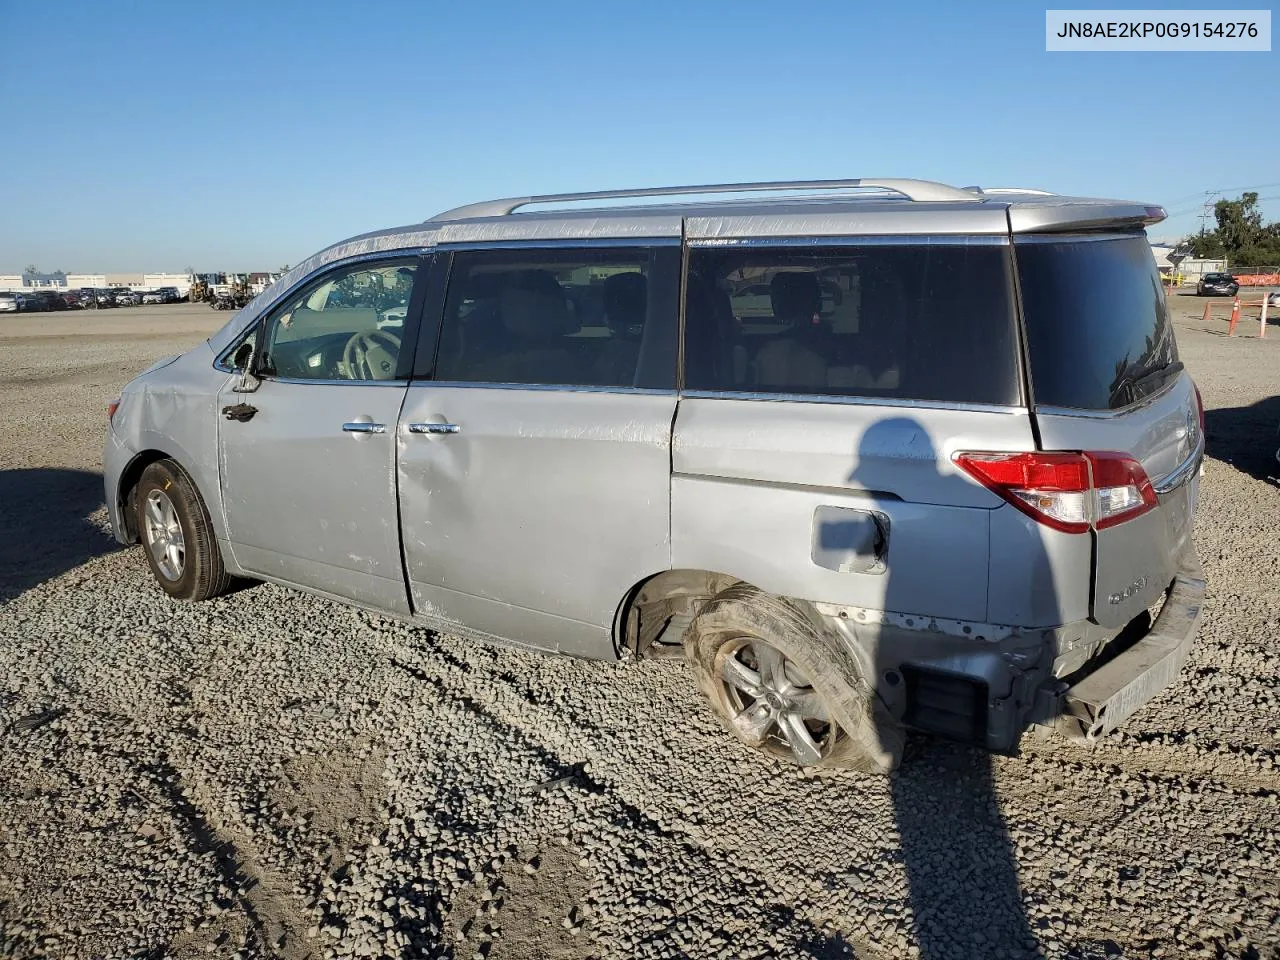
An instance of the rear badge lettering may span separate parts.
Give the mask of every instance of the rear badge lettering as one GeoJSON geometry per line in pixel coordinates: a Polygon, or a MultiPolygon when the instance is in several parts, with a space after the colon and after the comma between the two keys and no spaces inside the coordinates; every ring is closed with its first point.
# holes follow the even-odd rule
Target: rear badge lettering
{"type": "Polygon", "coordinates": [[[1108,600],[1111,605],[1119,604],[1142,591],[1147,585],[1147,577],[1140,577],[1128,586],[1122,591],[1115,593],[1109,595],[1108,600]]]}

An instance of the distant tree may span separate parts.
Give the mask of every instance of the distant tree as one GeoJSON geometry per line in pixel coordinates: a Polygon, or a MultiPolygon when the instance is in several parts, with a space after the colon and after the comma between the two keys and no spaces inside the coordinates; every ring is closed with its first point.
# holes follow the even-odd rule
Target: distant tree
{"type": "Polygon", "coordinates": [[[1185,242],[1190,256],[1196,259],[1214,259],[1221,258],[1227,253],[1216,231],[1203,231],[1188,238],[1185,242]]]}
{"type": "Polygon", "coordinates": [[[1217,235],[1228,252],[1258,243],[1264,234],[1261,212],[1257,209],[1258,194],[1254,192],[1245,192],[1238,201],[1219,200],[1215,205],[1215,218],[1218,225],[1217,235]]]}
{"type": "Polygon", "coordinates": [[[1250,244],[1240,248],[1230,255],[1229,262],[1232,268],[1241,267],[1255,267],[1280,265],[1280,240],[1274,239],[1254,244],[1250,244]]]}
{"type": "Polygon", "coordinates": [[[24,274],[30,278],[30,282],[33,284],[35,283],[39,273],[39,268],[33,264],[28,264],[24,270],[24,274]]]}
{"type": "Polygon", "coordinates": [[[1192,257],[1206,259],[1226,258],[1230,267],[1271,266],[1280,265],[1280,222],[1264,224],[1258,205],[1258,193],[1245,191],[1237,200],[1218,200],[1213,209],[1217,228],[1212,231],[1203,230],[1186,238],[1178,244],[1178,252],[1186,251],[1192,257]]]}

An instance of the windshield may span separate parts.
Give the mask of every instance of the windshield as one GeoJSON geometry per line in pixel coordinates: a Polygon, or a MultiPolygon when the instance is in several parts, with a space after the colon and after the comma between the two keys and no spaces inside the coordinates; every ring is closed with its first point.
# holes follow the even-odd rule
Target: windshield
{"type": "Polygon", "coordinates": [[[1018,243],[1016,254],[1027,333],[1034,397],[1038,405],[1094,410],[1119,409],[1158,391],[1180,367],[1159,275],[1145,235],[1061,238],[1029,237],[1018,243]]]}

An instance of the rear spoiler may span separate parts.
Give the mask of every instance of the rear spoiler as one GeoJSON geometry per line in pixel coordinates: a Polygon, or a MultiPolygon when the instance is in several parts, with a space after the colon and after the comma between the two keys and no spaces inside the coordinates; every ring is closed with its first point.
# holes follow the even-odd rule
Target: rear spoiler
{"type": "Polygon", "coordinates": [[[1010,231],[1014,234],[1030,233],[1092,231],[1110,228],[1120,230],[1140,229],[1163,221],[1168,216],[1163,207],[1116,200],[1086,200],[1046,197],[1033,200],[1021,200],[1008,206],[1010,231]]]}

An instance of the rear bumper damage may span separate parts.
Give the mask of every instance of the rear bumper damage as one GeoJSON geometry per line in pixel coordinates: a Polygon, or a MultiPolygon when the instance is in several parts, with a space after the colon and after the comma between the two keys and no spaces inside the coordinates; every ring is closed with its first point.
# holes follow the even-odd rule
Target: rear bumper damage
{"type": "Polygon", "coordinates": [[[954,621],[823,603],[814,605],[833,632],[839,634],[894,718],[909,728],[982,745],[994,751],[1012,751],[1028,727],[1090,742],[1107,735],[1174,680],[1186,659],[1198,631],[1205,585],[1199,562],[1190,550],[1183,558],[1154,621],[1145,611],[1121,631],[1084,620],[1055,628],[1030,628],[954,621]]]}
{"type": "Polygon", "coordinates": [[[1150,630],[1131,645],[1095,666],[1092,662],[1063,689],[1054,690],[1051,701],[1053,729],[1072,738],[1091,742],[1112,732],[1151,698],[1171,683],[1179,673],[1194,642],[1201,621],[1205,582],[1200,564],[1193,551],[1188,550],[1150,630]]]}

